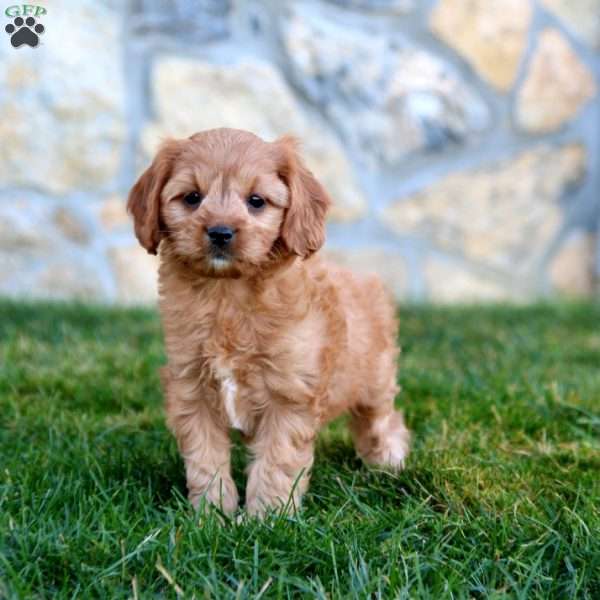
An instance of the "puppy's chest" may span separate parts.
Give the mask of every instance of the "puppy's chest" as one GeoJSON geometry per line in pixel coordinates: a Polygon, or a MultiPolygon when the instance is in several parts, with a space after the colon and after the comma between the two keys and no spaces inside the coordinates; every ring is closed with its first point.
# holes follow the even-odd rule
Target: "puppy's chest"
{"type": "Polygon", "coordinates": [[[222,323],[216,324],[212,329],[210,337],[205,342],[204,347],[209,358],[210,369],[217,391],[219,406],[223,419],[228,423],[230,427],[238,430],[247,435],[251,434],[258,411],[256,404],[257,391],[252,386],[247,373],[253,363],[253,356],[260,350],[258,341],[251,323],[238,323],[233,326],[226,326],[222,323]]]}
{"type": "Polygon", "coordinates": [[[232,369],[223,365],[218,365],[215,371],[215,376],[220,404],[226,419],[231,427],[239,430],[246,434],[249,433],[252,427],[251,411],[248,400],[243,393],[243,388],[240,384],[239,380],[232,369]]]}
{"type": "Polygon", "coordinates": [[[270,402],[288,395],[300,398],[311,385],[319,368],[317,354],[311,351],[315,343],[315,331],[313,327],[306,327],[301,323],[274,326],[271,322],[268,327],[251,319],[244,320],[237,318],[237,322],[218,320],[211,325],[199,341],[204,364],[217,392],[218,408],[225,422],[247,435],[252,435],[256,424],[270,402]]]}

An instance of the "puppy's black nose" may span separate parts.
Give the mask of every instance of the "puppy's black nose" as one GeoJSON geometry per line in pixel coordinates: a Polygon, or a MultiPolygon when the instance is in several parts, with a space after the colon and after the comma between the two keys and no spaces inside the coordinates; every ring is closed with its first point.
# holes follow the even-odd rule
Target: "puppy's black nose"
{"type": "Polygon", "coordinates": [[[228,245],[232,240],[234,236],[234,231],[230,227],[218,225],[207,229],[207,234],[211,242],[214,246],[222,248],[228,245]]]}

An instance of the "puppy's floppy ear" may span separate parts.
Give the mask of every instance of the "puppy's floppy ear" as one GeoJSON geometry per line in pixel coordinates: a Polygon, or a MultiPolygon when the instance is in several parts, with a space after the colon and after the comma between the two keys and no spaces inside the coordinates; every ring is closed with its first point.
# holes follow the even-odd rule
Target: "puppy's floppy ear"
{"type": "Polygon", "coordinates": [[[279,176],[288,187],[290,203],[285,216],[281,231],[281,237],[288,249],[293,253],[304,258],[308,257],[322,246],[325,240],[325,219],[331,201],[327,192],[303,163],[298,154],[298,143],[296,139],[290,136],[285,136],[274,142],[278,149],[280,161],[279,176]]]}
{"type": "Polygon", "coordinates": [[[160,213],[160,194],[171,173],[174,160],[178,156],[181,147],[179,142],[175,140],[170,140],[163,143],[151,165],[139,178],[129,193],[127,205],[128,212],[133,216],[135,233],[140,244],[151,254],[156,254],[158,246],[162,237],[160,213]]]}

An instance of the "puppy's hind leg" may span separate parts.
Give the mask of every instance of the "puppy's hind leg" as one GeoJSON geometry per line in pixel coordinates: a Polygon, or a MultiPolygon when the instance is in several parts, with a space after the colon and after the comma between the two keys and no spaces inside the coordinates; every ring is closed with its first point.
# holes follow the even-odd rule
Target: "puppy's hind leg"
{"type": "Polygon", "coordinates": [[[356,450],[360,457],[367,463],[400,472],[404,467],[406,458],[409,452],[410,442],[410,434],[405,425],[402,414],[394,408],[394,400],[397,389],[395,382],[388,387],[380,403],[370,403],[356,406],[352,411],[352,416],[350,426],[356,450]]]}

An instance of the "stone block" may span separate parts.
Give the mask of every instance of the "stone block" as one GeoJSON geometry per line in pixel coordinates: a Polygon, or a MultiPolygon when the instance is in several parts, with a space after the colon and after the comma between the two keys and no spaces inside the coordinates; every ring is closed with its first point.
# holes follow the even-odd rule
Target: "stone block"
{"type": "Polygon", "coordinates": [[[593,98],[597,90],[593,74],[581,61],[560,32],[553,29],[546,29],[541,33],[524,81],[517,95],[515,111],[517,124],[522,129],[531,133],[546,133],[558,129],[574,117],[586,102],[593,98]]]}
{"type": "Polygon", "coordinates": [[[108,184],[116,177],[126,136],[121,40],[121,11],[112,9],[106,3],[89,0],[73,1],[64,0],[48,6],[48,14],[40,18],[46,28],[38,48],[25,46],[15,49],[8,42],[0,46],[0,179],[4,185],[38,188],[54,195],[96,188],[108,184]]]}
{"type": "Polygon", "coordinates": [[[515,81],[520,63],[526,49],[528,33],[532,16],[532,8],[529,0],[440,0],[436,5],[430,17],[430,26],[433,33],[462,56],[483,79],[502,91],[510,90],[515,81]]]}
{"type": "Polygon", "coordinates": [[[430,240],[442,249],[463,255],[475,262],[510,273],[528,271],[543,254],[560,229],[562,222],[562,212],[559,202],[564,192],[581,182],[585,174],[586,156],[584,148],[576,143],[556,148],[543,146],[504,161],[471,171],[450,174],[420,192],[398,201],[382,212],[382,222],[400,235],[417,235],[430,240]]]}
{"type": "Polygon", "coordinates": [[[587,296],[592,293],[594,285],[594,265],[596,245],[596,237],[590,233],[581,231],[574,231],[566,238],[550,262],[549,269],[550,282],[554,290],[567,296],[587,296]]]}
{"type": "Polygon", "coordinates": [[[323,256],[329,261],[358,273],[365,274],[373,273],[379,275],[387,287],[394,295],[396,299],[405,299],[409,293],[409,273],[405,258],[398,252],[386,248],[374,246],[343,248],[327,245],[323,252],[323,256]]]}
{"type": "Polygon", "coordinates": [[[304,5],[295,5],[283,24],[283,41],[294,82],[337,128],[352,150],[366,166],[376,169],[381,165],[396,166],[413,153],[441,150],[452,144],[467,143],[487,129],[489,122],[489,110],[484,102],[450,65],[423,49],[395,36],[389,37],[376,32],[337,23],[332,15],[325,16],[304,5]]]}

